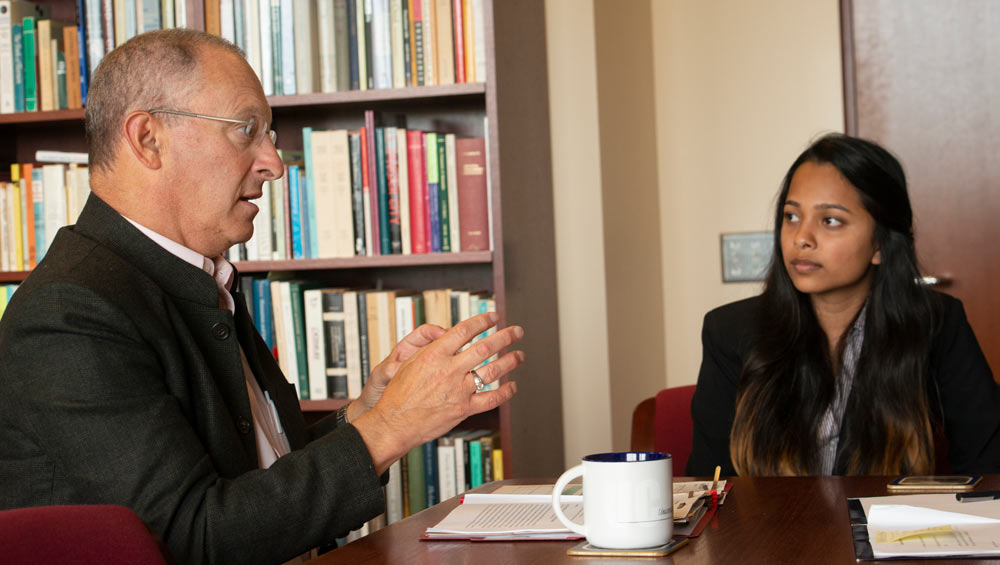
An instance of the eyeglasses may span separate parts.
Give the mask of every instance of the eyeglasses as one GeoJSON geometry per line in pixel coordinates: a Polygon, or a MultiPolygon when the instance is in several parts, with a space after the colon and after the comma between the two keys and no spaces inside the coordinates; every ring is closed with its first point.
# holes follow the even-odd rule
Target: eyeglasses
{"type": "Polygon", "coordinates": [[[266,135],[270,138],[273,144],[276,143],[277,134],[273,129],[269,129],[269,124],[265,121],[260,125],[254,117],[249,120],[240,120],[169,109],[158,108],[147,110],[149,114],[161,113],[220,121],[225,122],[239,124],[245,127],[240,129],[252,145],[256,145],[260,143],[266,135]]]}

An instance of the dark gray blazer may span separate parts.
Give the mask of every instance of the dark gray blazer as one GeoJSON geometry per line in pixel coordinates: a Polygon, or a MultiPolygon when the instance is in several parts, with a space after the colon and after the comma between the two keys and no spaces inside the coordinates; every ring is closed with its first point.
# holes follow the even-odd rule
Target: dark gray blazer
{"type": "Polygon", "coordinates": [[[104,202],[92,194],[75,226],[60,230],[42,262],[17,290],[0,322],[0,508],[61,504],[121,504],[133,509],[162,536],[181,563],[276,563],[331,541],[384,510],[381,482],[358,431],[351,425],[337,426],[331,417],[307,429],[295,395],[249,319],[242,296],[235,291],[236,315],[218,308],[217,287],[212,277],[169,253],[142,234],[104,202]],[[263,471],[258,469],[256,444],[238,344],[242,345],[259,385],[272,396],[293,452],[263,471]]]}

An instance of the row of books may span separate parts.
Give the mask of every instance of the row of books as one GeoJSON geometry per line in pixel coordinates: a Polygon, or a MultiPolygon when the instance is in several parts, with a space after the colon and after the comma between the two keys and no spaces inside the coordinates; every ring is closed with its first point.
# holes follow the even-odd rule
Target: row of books
{"type": "MultiPolygon", "coordinates": [[[[239,283],[256,327],[278,361],[283,372],[296,389],[301,399],[358,398],[371,369],[389,355],[395,344],[424,322],[447,328],[476,314],[495,311],[495,301],[484,291],[437,289],[419,291],[324,288],[314,283],[296,280],[277,280],[247,276],[239,283]]],[[[490,334],[491,330],[480,335],[476,340],[490,334]]]]}
{"type": "Polygon", "coordinates": [[[7,284],[5,285],[0,285],[0,317],[2,317],[8,303],[19,286],[18,284],[7,284]]]}
{"type": "Polygon", "coordinates": [[[503,479],[503,455],[498,434],[488,430],[465,430],[452,433],[414,448],[404,457],[391,466],[389,481],[385,487],[386,501],[386,510],[385,514],[367,523],[364,527],[348,536],[347,541],[366,535],[385,525],[393,523],[485,483],[503,479]]]}
{"type": "Polygon", "coordinates": [[[74,223],[89,195],[89,169],[74,163],[68,164],[56,163],[52,164],[11,164],[11,182],[0,182],[0,271],[22,271],[34,268],[44,255],[56,233],[61,227],[74,223]]]}
{"type": "Polygon", "coordinates": [[[277,260],[490,250],[491,242],[486,146],[484,138],[458,138],[453,134],[409,130],[404,127],[365,126],[357,130],[323,130],[303,129],[303,152],[280,151],[287,165],[283,178],[265,183],[263,196],[255,201],[260,208],[251,240],[229,251],[232,260],[277,260]]]}
{"type": "Polygon", "coordinates": [[[266,94],[285,95],[353,90],[360,90],[485,81],[485,34],[483,0],[211,0],[205,3],[206,30],[228,39],[243,49],[250,64],[260,77],[266,94]]]}
{"type": "Polygon", "coordinates": [[[163,28],[182,27],[186,25],[186,1],[180,0],[76,0],[76,21],[58,21],[50,18],[50,6],[46,3],[23,0],[0,0],[0,113],[82,108],[85,104],[89,77],[107,52],[139,33],[163,28]]]}

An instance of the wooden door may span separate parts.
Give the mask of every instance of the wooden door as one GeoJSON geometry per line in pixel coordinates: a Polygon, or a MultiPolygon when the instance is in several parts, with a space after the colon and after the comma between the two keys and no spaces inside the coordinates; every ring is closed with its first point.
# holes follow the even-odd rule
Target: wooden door
{"type": "Polygon", "coordinates": [[[962,299],[971,324],[997,378],[1000,363],[1000,115],[1000,1],[987,0],[841,0],[844,43],[845,101],[848,133],[876,140],[900,158],[906,172],[915,218],[916,243],[923,274],[945,278],[948,282],[939,289],[962,299]]]}

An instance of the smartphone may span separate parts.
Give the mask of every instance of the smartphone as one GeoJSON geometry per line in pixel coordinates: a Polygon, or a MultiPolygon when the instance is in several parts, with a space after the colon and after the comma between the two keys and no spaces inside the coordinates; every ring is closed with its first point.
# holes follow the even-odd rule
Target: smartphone
{"type": "Polygon", "coordinates": [[[890,492],[963,492],[972,490],[981,480],[981,475],[957,475],[921,476],[901,475],[888,483],[887,487],[890,492]]]}

